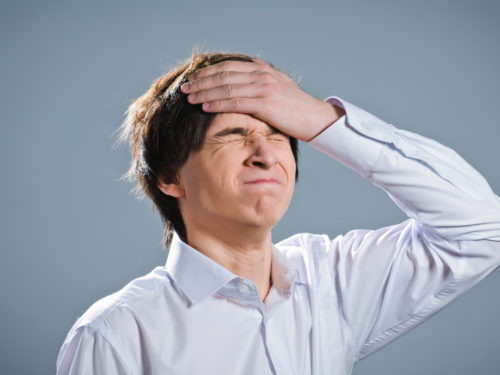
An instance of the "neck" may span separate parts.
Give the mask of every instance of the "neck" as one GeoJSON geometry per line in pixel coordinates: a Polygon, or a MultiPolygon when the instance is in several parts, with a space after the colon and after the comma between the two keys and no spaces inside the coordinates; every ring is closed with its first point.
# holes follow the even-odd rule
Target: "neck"
{"type": "Polygon", "coordinates": [[[252,281],[256,284],[260,298],[264,301],[269,292],[271,285],[271,270],[272,250],[271,229],[253,228],[232,228],[219,233],[213,230],[214,228],[207,229],[201,228],[190,228],[193,230],[187,230],[187,238],[188,244],[238,276],[252,281]]]}

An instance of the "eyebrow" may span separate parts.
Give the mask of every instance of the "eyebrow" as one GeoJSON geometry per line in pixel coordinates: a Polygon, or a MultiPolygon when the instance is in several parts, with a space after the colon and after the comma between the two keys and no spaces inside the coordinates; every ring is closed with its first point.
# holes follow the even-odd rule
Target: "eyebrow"
{"type": "Polygon", "coordinates": [[[236,127],[234,128],[227,128],[215,134],[215,137],[223,137],[228,135],[239,134],[245,136],[249,133],[248,129],[241,127],[236,127]]]}
{"type": "MultiPolygon", "coordinates": [[[[224,137],[224,136],[237,134],[245,136],[249,134],[249,130],[247,128],[241,127],[235,127],[233,128],[226,128],[219,132],[214,135],[216,137],[224,137]]],[[[268,135],[275,134],[284,134],[284,133],[275,128],[271,126],[269,128],[268,135]]]]}

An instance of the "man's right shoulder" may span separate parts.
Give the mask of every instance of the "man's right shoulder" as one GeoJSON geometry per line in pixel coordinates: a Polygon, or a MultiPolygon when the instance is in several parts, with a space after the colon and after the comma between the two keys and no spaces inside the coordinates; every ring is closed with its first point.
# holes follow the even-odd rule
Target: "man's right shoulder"
{"type": "Polygon", "coordinates": [[[129,311],[128,315],[134,315],[148,305],[148,301],[155,298],[160,294],[168,299],[168,295],[172,290],[170,280],[164,267],[155,267],[150,273],[132,280],[121,289],[113,293],[102,298],[91,305],[76,321],[67,336],[84,327],[100,332],[112,323],[110,320],[123,319],[124,311],[129,311]]]}
{"type": "Polygon", "coordinates": [[[86,355],[90,353],[103,357],[111,355],[120,357],[122,361],[127,362],[120,356],[127,355],[126,348],[131,347],[140,341],[138,328],[153,315],[156,310],[163,310],[168,313],[172,303],[178,303],[179,297],[172,285],[165,267],[157,267],[149,273],[133,280],[116,292],[105,297],[92,304],[76,321],[68,333],[59,352],[57,360],[58,373],[68,373],[68,369],[72,367],[76,357],[86,355]],[[130,345],[124,347],[121,342],[126,342],[130,345]],[[106,344],[102,346],[103,339],[106,344]],[[97,349],[99,353],[94,353],[97,349]]]}

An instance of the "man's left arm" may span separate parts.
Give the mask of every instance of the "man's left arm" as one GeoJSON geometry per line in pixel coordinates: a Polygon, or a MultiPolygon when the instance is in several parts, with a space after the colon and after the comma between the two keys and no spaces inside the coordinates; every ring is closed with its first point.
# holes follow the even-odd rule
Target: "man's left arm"
{"type": "Polygon", "coordinates": [[[452,149],[434,140],[400,129],[337,97],[330,97],[326,101],[345,109],[346,115],[313,139],[310,144],[361,175],[383,190],[411,218],[402,223],[374,230],[354,230],[325,244],[327,255],[324,260],[333,271],[335,298],[347,324],[354,357],[358,360],[372,353],[409,330],[445,306],[478,282],[500,265],[500,199],[481,175],[452,149]]]}

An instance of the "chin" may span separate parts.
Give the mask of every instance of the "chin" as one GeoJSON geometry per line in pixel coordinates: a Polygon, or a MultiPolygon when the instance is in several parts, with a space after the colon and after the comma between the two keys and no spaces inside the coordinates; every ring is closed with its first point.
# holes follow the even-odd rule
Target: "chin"
{"type": "Polygon", "coordinates": [[[269,205],[261,204],[256,207],[255,212],[256,222],[261,226],[272,227],[278,223],[284,215],[287,207],[278,206],[274,205],[269,205]]]}

